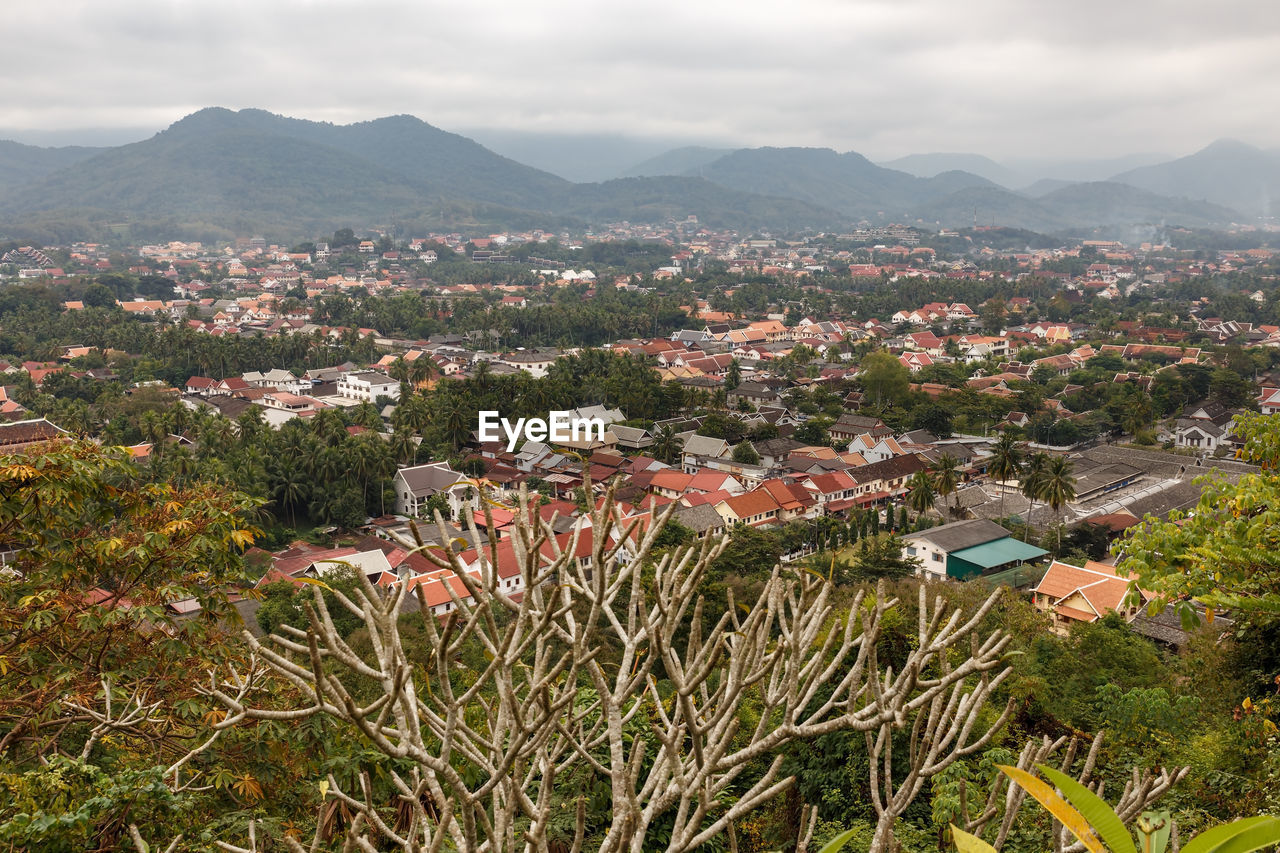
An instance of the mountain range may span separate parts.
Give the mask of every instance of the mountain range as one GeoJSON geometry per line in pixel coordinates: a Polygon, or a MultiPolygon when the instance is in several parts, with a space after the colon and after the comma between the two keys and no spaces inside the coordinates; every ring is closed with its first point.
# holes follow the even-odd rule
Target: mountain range
{"type": "Polygon", "coordinates": [[[500,155],[472,140],[403,114],[345,126],[290,118],[259,110],[209,108],[194,113],[144,141],[108,148],[41,148],[0,141],[0,238],[97,236],[88,232],[128,227],[131,235],[228,237],[253,232],[284,239],[322,234],[335,227],[394,226],[403,229],[555,228],[614,221],[651,222],[694,215],[708,227],[779,231],[844,228],[857,221],[918,223],[926,226],[1005,225],[1042,231],[1160,222],[1190,226],[1220,225],[1269,214],[1271,199],[1280,187],[1280,155],[1236,143],[1219,142],[1191,156],[1128,170],[1107,181],[1039,184],[1019,193],[1009,186],[1020,173],[978,155],[913,155],[885,167],[856,153],[814,148],[677,148],[622,171],[622,178],[580,184],[500,155]]]}

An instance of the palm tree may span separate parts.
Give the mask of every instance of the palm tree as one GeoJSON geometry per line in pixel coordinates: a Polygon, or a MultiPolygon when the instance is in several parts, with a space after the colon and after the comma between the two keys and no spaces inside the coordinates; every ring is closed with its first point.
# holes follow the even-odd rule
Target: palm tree
{"type": "Polygon", "coordinates": [[[657,430],[654,437],[653,450],[656,458],[665,463],[670,464],[675,456],[681,451],[683,443],[673,424],[662,424],[657,430]]]}
{"type": "MultiPolygon", "coordinates": [[[[945,498],[953,493],[957,493],[961,477],[958,459],[950,454],[944,452],[934,465],[934,477],[938,494],[945,498]]],[[[954,515],[956,507],[952,507],[954,515]]]]}
{"type": "Polygon", "coordinates": [[[1045,474],[1050,462],[1050,457],[1045,452],[1036,452],[1031,455],[1024,466],[1020,483],[1022,494],[1029,499],[1030,503],[1026,519],[1026,536],[1030,537],[1030,523],[1035,501],[1041,496],[1045,474]]]}
{"type": "Polygon", "coordinates": [[[290,527],[296,527],[296,507],[306,501],[308,492],[307,479],[303,471],[298,466],[283,466],[277,475],[277,479],[272,490],[272,495],[279,506],[289,512],[290,527]]]}
{"type": "Polygon", "coordinates": [[[407,464],[411,463],[416,455],[417,447],[412,431],[406,427],[394,431],[390,441],[391,453],[396,462],[407,464]]]}
{"type": "Polygon", "coordinates": [[[917,522],[933,506],[937,493],[933,477],[926,471],[921,470],[915,473],[907,482],[908,491],[906,499],[907,506],[916,512],[917,522]]]}
{"type": "Polygon", "coordinates": [[[1005,494],[1004,483],[1017,477],[1022,470],[1023,454],[1014,436],[1007,431],[1002,433],[992,447],[992,454],[988,467],[988,474],[1001,483],[1000,504],[1000,517],[1004,517],[1003,511],[1005,494]]]}
{"type": "MultiPolygon", "coordinates": [[[[1073,475],[1073,463],[1065,457],[1056,457],[1050,463],[1042,476],[1040,496],[1052,509],[1056,517],[1063,507],[1076,497],[1075,485],[1076,480],[1073,475]]],[[[1062,525],[1058,524],[1058,549],[1060,553],[1061,543],[1062,525]]]]}

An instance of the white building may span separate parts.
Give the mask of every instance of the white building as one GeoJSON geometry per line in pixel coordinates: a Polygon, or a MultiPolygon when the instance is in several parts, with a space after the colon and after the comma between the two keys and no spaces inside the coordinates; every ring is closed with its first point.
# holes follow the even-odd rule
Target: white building
{"type": "Polygon", "coordinates": [[[338,379],[337,386],[338,395],[345,398],[372,403],[380,396],[385,396],[398,401],[401,383],[383,374],[372,372],[345,373],[338,379]]]}

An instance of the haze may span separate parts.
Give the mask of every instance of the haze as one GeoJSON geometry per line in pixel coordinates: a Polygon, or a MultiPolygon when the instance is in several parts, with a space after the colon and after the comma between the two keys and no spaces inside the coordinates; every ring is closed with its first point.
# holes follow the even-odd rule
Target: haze
{"type": "Polygon", "coordinates": [[[41,144],[113,144],[146,136],[203,106],[247,107],[341,123],[407,112],[445,129],[548,134],[588,134],[714,145],[810,145],[857,151],[879,160],[926,151],[973,151],[992,156],[1108,157],[1145,150],[1185,154],[1223,136],[1265,147],[1280,146],[1280,129],[1270,104],[1280,72],[1280,16],[1267,0],[1027,3],[1016,0],[888,0],[805,0],[780,4],[674,0],[619,4],[569,0],[481,7],[431,2],[268,2],[85,2],[28,3],[5,8],[9,39],[0,61],[0,136],[41,144]]]}

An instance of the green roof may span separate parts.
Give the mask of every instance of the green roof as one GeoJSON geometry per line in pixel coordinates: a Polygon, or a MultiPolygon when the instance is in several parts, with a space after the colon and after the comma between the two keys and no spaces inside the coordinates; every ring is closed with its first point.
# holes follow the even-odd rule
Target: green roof
{"type": "Polygon", "coordinates": [[[956,551],[948,555],[948,559],[959,560],[986,570],[1011,563],[1036,559],[1047,555],[1048,551],[1009,537],[956,551]]]}

